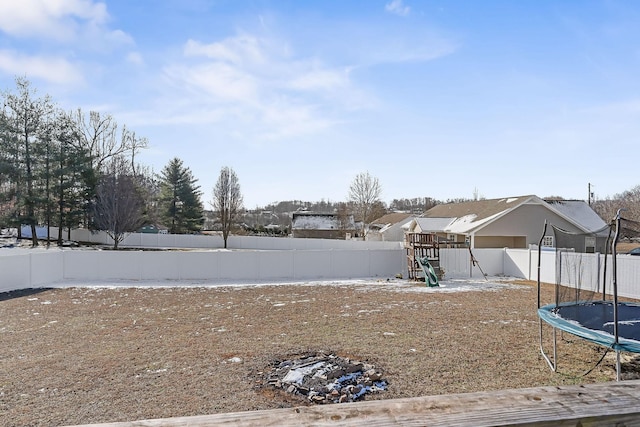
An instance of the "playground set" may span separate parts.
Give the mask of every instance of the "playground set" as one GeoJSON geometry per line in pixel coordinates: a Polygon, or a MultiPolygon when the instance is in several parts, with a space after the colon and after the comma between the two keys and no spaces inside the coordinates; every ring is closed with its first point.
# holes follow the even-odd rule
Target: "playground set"
{"type": "MultiPolygon", "coordinates": [[[[440,264],[440,249],[442,245],[448,248],[456,248],[468,246],[465,242],[455,242],[444,239],[440,239],[437,235],[430,233],[405,233],[405,247],[407,256],[408,268],[408,279],[413,280],[420,281],[424,280],[426,286],[433,287],[438,286],[445,273],[440,264]]],[[[469,248],[472,264],[480,268],[479,264],[469,248]]],[[[487,276],[482,272],[485,277],[487,276]]]]}

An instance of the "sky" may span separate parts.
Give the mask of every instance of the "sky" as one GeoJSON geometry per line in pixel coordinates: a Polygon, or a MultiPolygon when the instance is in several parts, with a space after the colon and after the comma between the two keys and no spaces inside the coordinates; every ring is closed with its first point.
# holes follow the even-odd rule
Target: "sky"
{"type": "Polygon", "coordinates": [[[533,0],[303,0],[23,0],[19,2],[0,0],[0,90],[15,90],[15,76],[26,76],[41,96],[49,94],[61,109],[105,112],[150,142],[138,159],[157,173],[173,158],[180,158],[198,180],[206,209],[222,166],[231,167],[238,176],[247,209],[285,200],[345,202],[353,178],[365,171],[380,181],[383,202],[401,198],[430,197],[440,200],[477,197],[498,198],[533,194],[587,200],[589,183],[596,199],[614,196],[640,184],[635,178],[640,130],[640,2],[608,0],[561,1],[533,0]]]}

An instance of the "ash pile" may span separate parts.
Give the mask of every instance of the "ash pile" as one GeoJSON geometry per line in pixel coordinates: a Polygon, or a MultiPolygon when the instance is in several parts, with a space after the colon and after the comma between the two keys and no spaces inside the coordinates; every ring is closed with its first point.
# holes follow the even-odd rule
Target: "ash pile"
{"type": "Polygon", "coordinates": [[[266,380],[268,385],[294,395],[306,398],[309,402],[318,404],[351,402],[363,399],[366,394],[382,391],[387,388],[387,383],[382,377],[382,373],[372,365],[347,358],[343,358],[332,354],[314,354],[304,356],[300,358],[274,362],[274,366],[267,374],[266,380]]]}

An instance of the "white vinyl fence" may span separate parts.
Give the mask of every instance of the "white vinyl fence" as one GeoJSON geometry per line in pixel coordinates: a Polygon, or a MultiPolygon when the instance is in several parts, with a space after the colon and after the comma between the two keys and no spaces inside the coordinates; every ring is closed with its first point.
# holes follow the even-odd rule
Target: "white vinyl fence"
{"type": "Polygon", "coordinates": [[[245,249],[202,249],[163,251],[126,250],[121,251],[101,250],[44,248],[30,249],[13,248],[0,249],[0,292],[39,287],[68,282],[97,281],[141,281],[141,286],[146,281],[168,281],[190,281],[239,283],[267,281],[310,280],[326,280],[406,276],[406,256],[399,243],[394,245],[372,245],[367,242],[349,242],[360,244],[342,248],[340,243],[331,248],[331,241],[318,241],[321,239],[275,239],[280,240],[305,240],[305,247],[317,246],[324,249],[255,250],[245,249]]]}
{"type": "MultiPolygon", "coordinates": [[[[322,249],[397,249],[402,248],[402,242],[361,241],[355,240],[320,239],[287,238],[260,236],[229,236],[227,244],[229,249],[274,250],[299,250],[322,249]]],[[[214,249],[223,248],[224,242],[220,235],[129,233],[118,246],[122,248],[179,248],[202,249],[214,249]]],[[[113,246],[113,239],[104,232],[94,232],[84,229],[76,229],[71,232],[71,241],[82,242],[113,246]]],[[[40,238],[46,238],[46,226],[37,231],[40,238]]],[[[55,239],[57,235],[57,227],[51,227],[51,234],[55,239]]],[[[30,236],[30,230],[24,228],[23,235],[30,236]]],[[[66,229],[62,234],[66,240],[67,234],[66,229]]]]}
{"type": "MultiPolygon", "coordinates": [[[[473,249],[473,255],[477,264],[472,263],[470,252],[466,249],[440,249],[441,266],[444,270],[445,278],[483,278],[483,272],[489,276],[505,276],[537,281],[538,275],[538,251],[536,247],[531,249],[473,249]]],[[[560,272],[560,283],[567,285],[580,282],[583,289],[592,290],[598,290],[598,278],[605,274],[604,267],[604,255],[564,252],[556,256],[556,250],[541,250],[540,265],[540,278],[543,283],[556,283],[556,257],[559,256],[560,272]]],[[[617,283],[619,296],[640,299],[640,257],[627,255],[617,255],[617,283]]],[[[612,260],[610,255],[607,261],[606,281],[607,293],[611,294],[612,270],[612,260]]]]}
{"type": "MultiPolygon", "coordinates": [[[[203,249],[221,246],[223,240],[216,236],[178,236],[149,234],[130,236],[129,244],[134,247],[153,241],[155,247],[178,247],[183,244],[192,249],[202,242],[204,248],[185,251],[141,251],[13,249],[0,249],[0,292],[80,281],[131,280],[142,281],[172,281],[187,280],[198,281],[247,282],[285,280],[325,280],[338,279],[407,276],[406,252],[399,242],[374,242],[256,237],[230,237],[229,246],[235,250],[203,249]],[[219,246],[211,245],[218,239],[219,246]]],[[[473,249],[474,263],[468,249],[440,249],[441,265],[445,273],[445,279],[466,278],[484,279],[483,273],[489,276],[506,276],[534,280],[538,277],[538,249],[473,249]]],[[[603,268],[604,259],[603,255],[563,253],[562,258],[565,284],[579,274],[582,283],[594,283],[603,268]]],[[[621,255],[617,259],[618,292],[620,296],[640,299],[640,257],[621,255]]],[[[542,282],[556,283],[556,252],[546,250],[542,252],[540,272],[542,282]]],[[[611,274],[611,259],[607,276],[611,274]]]]}

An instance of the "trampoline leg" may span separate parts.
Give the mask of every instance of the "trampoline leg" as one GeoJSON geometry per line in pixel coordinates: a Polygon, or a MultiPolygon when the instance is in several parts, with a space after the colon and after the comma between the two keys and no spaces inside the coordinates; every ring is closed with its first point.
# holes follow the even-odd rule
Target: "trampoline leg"
{"type": "Polygon", "coordinates": [[[616,350],[616,381],[620,381],[621,379],[621,371],[620,350],[616,350]]]}
{"type": "Polygon", "coordinates": [[[540,318],[539,322],[540,338],[540,350],[543,357],[552,371],[556,373],[557,367],[557,341],[556,328],[554,327],[552,328],[553,344],[553,362],[551,359],[546,353],[544,349],[543,342],[543,322],[540,318]]]}

